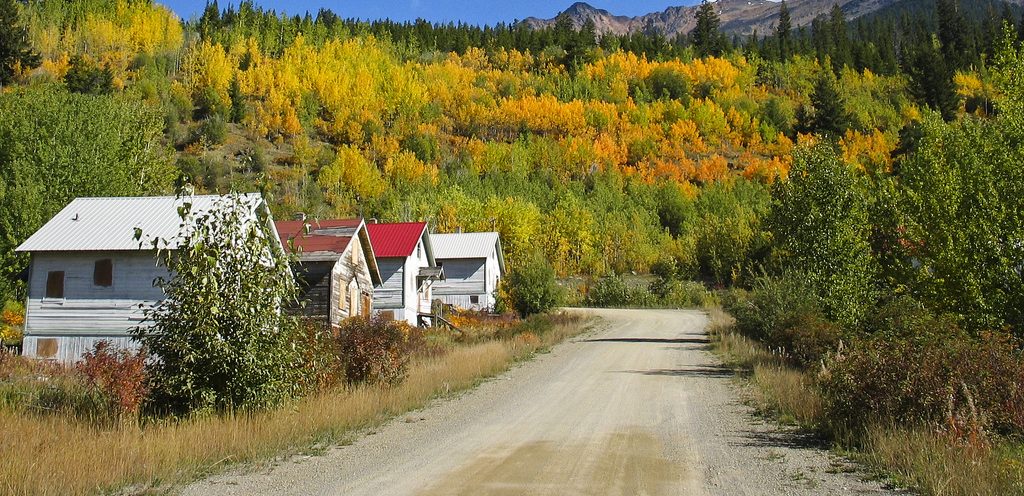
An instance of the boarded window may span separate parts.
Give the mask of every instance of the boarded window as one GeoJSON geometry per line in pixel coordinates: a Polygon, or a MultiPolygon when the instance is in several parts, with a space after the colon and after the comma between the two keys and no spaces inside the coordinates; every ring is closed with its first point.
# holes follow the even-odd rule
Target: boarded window
{"type": "Polygon", "coordinates": [[[364,294],[362,298],[361,309],[361,315],[365,317],[370,316],[372,305],[372,297],[368,295],[364,294]]]}
{"type": "Polygon", "coordinates": [[[39,338],[36,342],[36,356],[40,358],[52,358],[56,357],[58,350],[58,340],[55,338],[39,338]]]}
{"type": "Polygon", "coordinates": [[[104,259],[95,261],[94,270],[94,286],[108,287],[112,286],[113,273],[112,272],[112,259],[104,259]]]}
{"type": "Polygon", "coordinates": [[[64,271],[48,271],[46,290],[46,298],[64,298],[64,278],[65,274],[64,271]]]}

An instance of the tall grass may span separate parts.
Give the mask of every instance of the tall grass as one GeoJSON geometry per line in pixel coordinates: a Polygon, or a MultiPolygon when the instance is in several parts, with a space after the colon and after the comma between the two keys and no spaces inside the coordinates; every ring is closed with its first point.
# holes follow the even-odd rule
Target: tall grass
{"type": "Polygon", "coordinates": [[[1002,439],[994,445],[985,443],[967,444],[955,441],[943,433],[913,426],[872,426],[865,430],[851,431],[846,426],[836,425],[827,416],[822,394],[815,382],[813,372],[790,367],[779,353],[773,353],[760,343],[737,332],[734,319],[720,309],[709,309],[709,333],[716,351],[724,361],[744,373],[752,386],[752,400],[756,409],[783,422],[794,423],[828,436],[844,448],[858,448],[855,457],[892,476],[899,483],[912,487],[923,494],[936,496],[999,495],[1024,494],[1024,446],[1002,439]]]}
{"type": "Polygon", "coordinates": [[[864,458],[873,465],[886,468],[900,483],[921,489],[924,493],[938,496],[957,495],[997,496],[1018,494],[1024,494],[1024,454],[1019,446],[1015,449],[1008,445],[991,446],[986,444],[968,445],[952,442],[949,437],[930,429],[899,428],[874,426],[868,429],[865,438],[864,458]]]}
{"type": "Polygon", "coordinates": [[[114,490],[127,485],[141,488],[177,484],[235,463],[256,460],[344,441],[360,429],[380,423],[403,412],[423,406],[433,398],[473,386],[478,381],[506,370],[512,363],[584,329],[586,323],[580,318],[562,318],[541,334],[519,335],[508,339],[456,347],[441,355],[420,358],[411,365],[406,380],[395,386],[363,386],[330,390],[270,412],[227,414],[182,421],[169,421],[105,428],[62,415],[36,415],[0,408],[0,423],[6,434],[0,437],[0,493],[15,495],[75,495],[114,490]]]}

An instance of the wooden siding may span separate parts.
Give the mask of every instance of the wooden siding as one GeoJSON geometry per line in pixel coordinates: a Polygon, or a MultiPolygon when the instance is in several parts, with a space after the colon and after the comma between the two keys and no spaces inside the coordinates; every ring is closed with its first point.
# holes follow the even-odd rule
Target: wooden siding
{"type": "Polygon", "coordinates": [[[437,260],[442,265],[447,280],[436,282],[433,287],[433,292],[436,297],[454,295],[461,295],[480,294],[486,291],[485,271],[486,259],[481,258],[477,259],[457,259],[437,260]]]}
{"type": "Polygon", "coordinates": [[[330,323],[337,326],[341,321],[350,316],[349,308],[351,299],[348,293],[349,283],[355,279],[362,295],[370,296],[372,303],[372,297],[374,290],[372,277],[365,254],[357,234],[333,267],[331,281],[331,300],[330,323]]]}
{"type": "Polygon", "coordinates": [[[324,262],[313,261],[302,263],[293,268],[299,282],[299,301],[304,302],[305,306],[299,305],[289,309],[289,313],[309,317],[316,317],[326,319],[330,315],[331,299],[331,276],[334,264],[333,262],[324,262]]]}
{"type": "Polygon", "coordinates": [[[374,307],[378,310],[389,310],[404,309],[405,275],[406,258],[379,258],[377,261],[383,283],[382,285],[374,289],[374,307]]]}
{"type": "Polygon", "coordinates": [[[55,339],[57,346],[55,359],[67,362],[76,361],[98,341],[108,340],[119,346],[129,346],[128,330],[144,324],[144,310],[163,298],[163,292],[152,283],[159,277],[168,277],[167,269],[157,265],[154,252],[41,252],[33,255],[30,273],[26,311],[24,355],[35,357],[38,339],[55,339]],[[64,299],[45,298],[47,277],[50,271],[64,271],[64,299]],[[94,284],[95,261],[106,259],[112,260],[111,286],[98,286],[94,284]]]}
{"type": "Polygon", "coordinates": [[[148,306],[163,298],[163,292],[152,283],[159,277],[169,277],[165,267],[158,266],[153,252],[82,252],[78,253],[38,253],[33,256],[29,285],[25,327],[25,335],[127,335],[128,329],[142,323],[143,312],[139,305],[148,306]],[[93,276],[95,261],[110,258],[113,264],[112,286],[95,286],[93,276]],[[64,299],[45,298],[47,274],[51,271],[64,271],[64,299]]]}
{"type": "MultiPolygon", "coordinates": [[[[139,343],[127,336],[89,336],[74,335],[70,336],[25,336],[22,353],[25,357],[43,358],[64,363],[73,363],[79,361],[86,352],[93,350],[96,344],[101,341],[106,341],[116,348],[125,348],[135,350],[140,347],[139,343]],[[40,341],[50,341],[55,341],[55,354],[51,356],[39,356],[38,353],[40,341]]],[[[47,343],[53,345],[54,343],[47,343]]]]}

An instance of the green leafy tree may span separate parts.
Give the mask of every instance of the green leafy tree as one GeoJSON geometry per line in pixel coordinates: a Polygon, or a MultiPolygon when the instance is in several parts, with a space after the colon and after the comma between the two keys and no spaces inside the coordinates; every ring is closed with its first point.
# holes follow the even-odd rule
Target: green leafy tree
{"type": "Polygon", "coordinates": [[[871,230],[868,195],[862,180],[843,163],[831,145],[821,144],[797,150],[789,181],[778,183],[773,191],[773,202],[768,224],[775,240],[776,257],[781,261],[784,270],[805,272],[820,299],[827,316],[843,324],[854,325],[863,319],[867,310],[875,303],[873,282],[877,272],[869,241],[871,230]]]}
{"type": "Polygon", "coordinates": [[[77,95],[52,87],[21,88],[0,95],[0,287],[0,297],[10,297],[11,282],[27,267],[27,257],[14,254],[13,250],[74,198],[82,196],[125,196],[161,193],[170,187],[174,171],[162,142],[163,123],[158,111],[128,97],[77,95]]]}
{"type": "Polygon", "coordinates": [[[903,210],[907,218],[906,237],[911,253],[919,263],[917,287],[927,301],[943,311],[958,316],[967,328],[976,331],[1012,328],[1021,336],[1024,328],[1024,174],[1019,164],[1024,160],[1024,150],[1020,145],[1024,136],[1024,58],[1007,36],[996,57],[998,68],[995,75],[1003,96],[996,102],[1000,112],[996,120],[965,119],[945,124],[933,114],[923,120],[912,152],[898,164],[903,210]]]}
{"type": "Polygon", "coordinates": [[[10,84],[16,75],[15,68],[29,69],[37,67],[41,61],[39,55],[33,51],[29,41],[26,28],[19,24],[18,10],[15,0],[0,0],[0,86],[10,84]]]}
{"type": "Polygon", "coordinates": [[[296,285],[290,271],[290,257],[285,254],[273,233],[267,207],[250,196],[230,194],[208,211],[193,211],[188,196],[183,197],[180,232],[176,240],[147,239],[145,232],[135,231],[140,243],[160,247],[159,260],[169,271],[169,279],[156,281],[167,297],[146,312],[147,321],[153,325],[137,327],[130,332],[155,358],[148,366],[155,407],[175,414],[232,409],[257,409],[268,408],[297,393],[294,367],[298,359],[291,341],[294,322],[283,314],[282,307],[296,300],[296,285]]]}
{"type": "Polygon", "coordinates": [[[534,253],[529,255],[519,264],[513,267],[509,272],[503,283],[515,309],[523,317],[546,312],[556,307],[562,301],[562,292],[555,279],[555,271],[549,262],[539,253],[534,253]]]}

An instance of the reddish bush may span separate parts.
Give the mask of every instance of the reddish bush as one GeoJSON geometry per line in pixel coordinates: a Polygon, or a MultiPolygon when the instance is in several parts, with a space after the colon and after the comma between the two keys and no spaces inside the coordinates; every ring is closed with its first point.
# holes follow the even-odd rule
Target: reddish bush
{"type": "Polygon", "coordinates": [[[808,367],[817,364],[829,354],[836,351],[841,340],[842,330],[840,326],[826,319],[817,313],[800,313],[785,322],[781,331],[774,334],[777,341],[773,344],[784,349],[790,359],[802,367],[808,367]]]}
{"type": "Polygon", "coordinates": [[[404,322],[394,321],[377,316],[370,318],[358,317],[350,318],[343,322],[338,331],[339,353],[344,367],[346,380],[350,383],[377,383],[396,384],[405,377],[407,367],[415,350],[423,345],[423,339],[419,329],[410,326],[404,322]]]}
{"type": "Polygon", "coordinates": [[[146,382],[145,353],[115,348],[107,341],[99,341],[93,350],[84,354],[82,362],[78,363],[78,368],[87,379],[88,383],[103,393],[110,403],[110,407],[114,416],[122,418],[137,414],[148,393],[146,382]]]}
{"type": "Polygon", "coordinates": [[[951,330],[950,335],[928,339],[895,339],[877,337],[857,343],[833,358],[820,378],[830,417],[838,425],[863,426],[875,421],[900,424],[926,424],[941,428],[960,439],[971,438],[986,430],[1006,435],[1024,435],[1024,354],[1017,343],[1006,335],[986,334],[979,338],[965,337],[951,330]]]}

